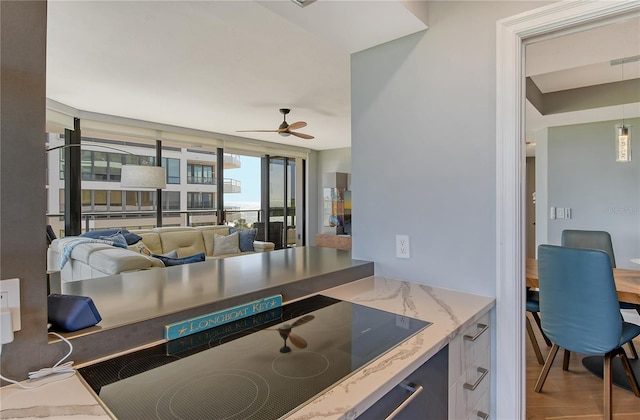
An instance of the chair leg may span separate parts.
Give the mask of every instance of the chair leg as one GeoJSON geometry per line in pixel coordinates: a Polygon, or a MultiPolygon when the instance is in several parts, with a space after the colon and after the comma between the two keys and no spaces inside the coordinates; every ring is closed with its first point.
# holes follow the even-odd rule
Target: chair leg
{"type": "Polygon", "coordinates": [[[533,348],[535,354],[539,364],[544,366],[544,360],[542,355],[529,318],[525,314],[527,332],[533,348]]]}
{"type": "Polygon", "coordinates": [[[631,354],[631,355],[633,359],[638,359],[638,354],[634,345],[632,341],[629,341],[628,344],[631,354]]]}
{"type": "Polygon", "coordinates": [[[562,367],[563,371],[568,371],[569,367],[570,359],[570,351],[569,351],[565,349],[564,351],[563,360],[563,365],[562,367]]]}
{"type": "Polygon", "coordinates": [[[640,398],[640,385],[632,369],[627,356],[623,349],[620,347],[618,354],[620,355],[621,361],[625,370],[626,375],[630,383],[635,396],[640,398]]]}
{"type": "Polygon", "coordinates": [[[534,312],[532,312],[532,315],[541,332],[547,346],[552,346],[552,343],[544,333],[543,329],[542,331],[541,321],[539,316],[538,313],[534,312]]]}
{"type": "Polygon", "coordinates": [[[558,345],[554,343],[547,357],[546,361],[542,370],[538,378],[534,388],[534,391],[538,393],[541,392],[542,388],[547,377],[550,369],[556,356],[559,349],[558,345]]]}
{"type": "Polygon", "coordinates": [[[603,410],[604,420],[612,420],[612,405],[611,401],[612,397],[612,378],[611,359],[615,356],[615,352],[610,352],[604,355],[603,362],[603,384],[604,388],[603,392],[604,396],[603,405],[603,410]]]}

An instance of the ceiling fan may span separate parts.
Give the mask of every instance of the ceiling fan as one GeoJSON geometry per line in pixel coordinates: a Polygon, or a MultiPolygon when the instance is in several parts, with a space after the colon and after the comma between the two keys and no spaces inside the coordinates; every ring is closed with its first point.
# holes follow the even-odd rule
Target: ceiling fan
{"type": "Polygon", "coordinates": [[[313,315],[305,315],[294,322],[290,325],[286,323],[281,325],[277,330],[279,334],[284,340],[284,345],[279,351],[283,353],[287,353],[292,350],[287,345],[287,339],[289,339],[292,344],[297,347],[303,349],[307,347],[307,343],[305,339],[291,332],[292,329],[299,326],[307,323],[315,318],[313,315]]]}
{"type": "Polygon", "coordinates": [[[293,135],[305,139],[314,139],[314,137],[310,135],[293,131],[304,127],[308,124],[306,122],[300,121],[289,124],[286,121],[286,116],[290,111],[290,109],[284,108],[278,109],[282,115],[283,113],[283,121],[280,125],[277,130],[239,130],[236,132],[277,132],[282,136],[286,136],[293,135]]]}

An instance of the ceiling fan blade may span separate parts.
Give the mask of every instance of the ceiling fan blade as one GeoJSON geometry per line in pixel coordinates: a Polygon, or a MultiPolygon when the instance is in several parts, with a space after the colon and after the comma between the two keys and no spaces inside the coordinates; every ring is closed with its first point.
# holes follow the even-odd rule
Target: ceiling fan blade
{"type": "Polygon", "coordinates": [[[297,121],[299,122],[295,122],[289,125],[288,128],[290,130],[296,130],[307,126],[307,123],[303,121],[297,121]]]}
{"type": "Polygon", "coordinates": [[[315,317],[312,315],[305,315],[294,322],[291,326],[291,328],[293,328],[304,324],[314,319],[315,317]]]}
{"type": "Polygon", "coordinates": [[[290,342],[295,346],[302,349],[307,347],[307,342],[301,337],[295,334],[291,333],[290,333],[288,339],[289,337],[290,342]]]}
{"type": "Polygon", "coordinates": [[[309,135],[301,133],[294,132],[290,132],[290,134],[291,134],[298,137],[305,139],[314,139],[314,136],[309,135]]]}
{"type": "Polygon", "coordinates": [[[284,130],[238,130],[235,132],[279,132],[284,130]]]}

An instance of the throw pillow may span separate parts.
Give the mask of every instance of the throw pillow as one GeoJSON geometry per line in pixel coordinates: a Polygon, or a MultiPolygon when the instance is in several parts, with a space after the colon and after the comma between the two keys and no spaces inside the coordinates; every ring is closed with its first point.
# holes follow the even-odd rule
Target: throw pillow
{"type": "Polygon", "coordinates": [[[226,236],[222,235],[214,234],[214,250],[213,255],[215,256],[227,254],[235,254],[240,252],[239,246],[239,236],[237,232],[226,236]]]}
{"type": "Polygon", "coordinates": [[[173,250],[166,253],[160,254],[161,256],[169,258],[178,258],[178,254],[177,250],[173,250]]]}
{"type": "Polygon", "coordinates": [[[127,244],[126,240],[122,234],[120,233],[115,233],[115,234],[107,236],[100,236],[98,239],[109,241],[113,241],[113,246],[124,248],[127,248],[127,244]]]}
{"type": "Polygon", "coordinates": [[[200,253],[191,256],[180,258],[172,258],[161,255],[152,254],[152,257],[159,259],[163,262],[166,267],[187,264],[197,262],[205,261],[205,253],[200,253]]]}
{"type": "Polygon", "coordinates": [[[124,237],[126,241],[127,245],[132,245],[136,243],[142,239],[140,236],[130,232],[126,229],[106,229],[102,230],[97,230],[86,232],[78,236],[99,239],[103,236],[109,236],[117,233],[121,233],[124,237]]]}
{"type": "Polygon", "coordinates": [[[151,250],[141,241],[139,241],[139,242],[133,245],[128,246],[127,249],[149,256],[153,255],[152,254],[151,250]]]}
{"type": "Polygon", "coordinates": [[[255,251],[253,244],[257,235],[257,229],[241,230],[234,228],[230,228],[230,233],[239,232],[239,248],[241,252],[251,252],[255,251]]]}

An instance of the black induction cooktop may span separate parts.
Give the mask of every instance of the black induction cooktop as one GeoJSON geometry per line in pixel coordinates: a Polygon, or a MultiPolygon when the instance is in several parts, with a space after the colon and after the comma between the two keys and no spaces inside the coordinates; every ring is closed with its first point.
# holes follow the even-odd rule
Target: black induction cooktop
{"type": "Polygon", "coordinates": [[[323,296],[318,295],[196,334],[78,369],[81,375],[117,419],[276,419],[285,416],[424,328],[428,327],[430,323],[323,296]]]}

